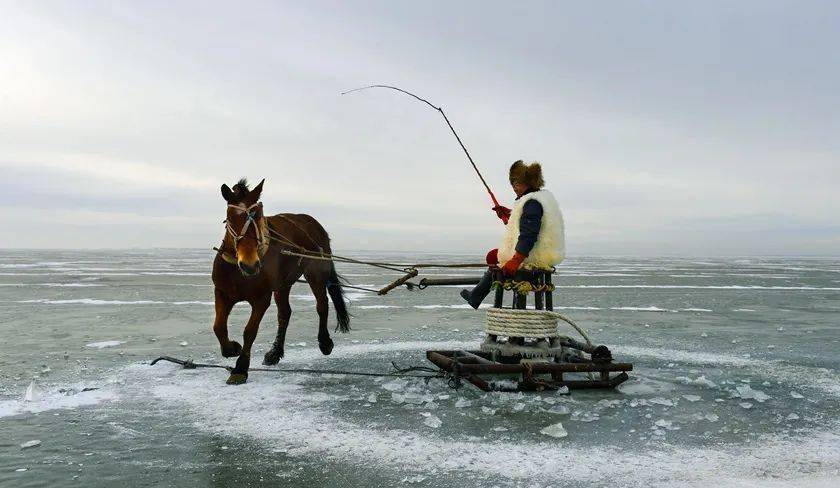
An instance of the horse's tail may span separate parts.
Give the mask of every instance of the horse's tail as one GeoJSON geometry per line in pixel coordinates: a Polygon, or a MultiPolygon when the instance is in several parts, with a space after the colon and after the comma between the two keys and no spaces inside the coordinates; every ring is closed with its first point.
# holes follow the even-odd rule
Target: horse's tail
{"type": "Polygon", "coordinates": [[[350,316],[347,309],[342,284],[343,279],[336,271],[334,263],[330,263],[330,274],[327,286],[327,290],[331,298],[337,315],[338,323],[336,330],[345,333],[350,330],[350,316]]]}

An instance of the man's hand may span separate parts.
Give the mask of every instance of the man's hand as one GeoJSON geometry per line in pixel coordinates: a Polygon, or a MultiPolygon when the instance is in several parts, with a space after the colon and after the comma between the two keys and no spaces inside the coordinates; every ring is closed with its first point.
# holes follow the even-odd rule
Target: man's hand
{"type": "Polygon", "coordinates": [[[499,218],[503,221],[503,223],[507,224],[511,214],[511,209],[500,205],[492,208],[494,210],[499,218]]]}
{"type": "Polygon", "coordinates": [[[503,274],[507,276],[513,276],[518,270],[520,266],[527,256],[521,253],[516,252],[512,258],[505,263],[501,269],[503,274]]]}

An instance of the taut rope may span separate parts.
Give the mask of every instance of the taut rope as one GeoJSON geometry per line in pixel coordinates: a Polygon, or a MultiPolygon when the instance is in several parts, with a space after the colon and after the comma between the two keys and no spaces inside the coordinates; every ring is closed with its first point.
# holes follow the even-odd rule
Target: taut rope
{"type": "MultiPolygon", "coordinates": [[[[291,368],[249,368],[249,371],[254,371],[284,373],[321,374],[336,374],[373,377],[405,377],[430,379],[439,378],[447,378],[449,374],[439,369],[420,366],[412,366],[404,368],[400,368],[395,362],[392,362],[392,371],[388,373],[365,372],[331,369],[291,368]],[[420,372],[431,373],[426,375],[409,374],[413,372],[420,372]]],[[[232,367],[223,365],[202,363],[196,363],[189,359],[184,360],[168,356],[162,356],[153,360],[150,364],[153,366],[161,361],[166,361],[181,365],[186,369],[207,368],[224,369],[232,372],[232,367]]]]}

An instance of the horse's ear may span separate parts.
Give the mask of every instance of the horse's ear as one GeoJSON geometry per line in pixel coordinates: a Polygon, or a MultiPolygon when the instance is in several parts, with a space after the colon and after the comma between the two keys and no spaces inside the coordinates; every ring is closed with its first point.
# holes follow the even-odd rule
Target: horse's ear
{"type": "Polygon", "coordinates": [[[230,203],[233,193],[231,189],[225,184],[224,183],[221,187],[221,193],[223,197],[226,201],[230,203]]]}
{"type": "Polygon", "coordinates": [[[253,204],[259,201],[263,187],[265,179],[260,181],[260,182],[248,195],[248,199],[251,204],[253,204]]]}

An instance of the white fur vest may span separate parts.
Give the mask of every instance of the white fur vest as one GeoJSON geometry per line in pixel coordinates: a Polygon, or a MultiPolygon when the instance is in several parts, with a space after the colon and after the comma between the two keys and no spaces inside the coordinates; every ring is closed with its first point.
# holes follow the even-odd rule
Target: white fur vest
{"type": "Polygon", "coordinates": [[[523,263],[522,268],[543,268],[548,269],[564,260],[565,254],[564,223],[562,214],[558,204],[552,193],[546,190],[541,190],[526,194],[517,200],[506,227],[506,232],[499,247],[498,255],[499,263],[503,264],[513,257],[519,236],[519,225],[524,205],[529,200],[536,200],[542,205],[543,211],[539,235],[536,243],[523,263]]]}

